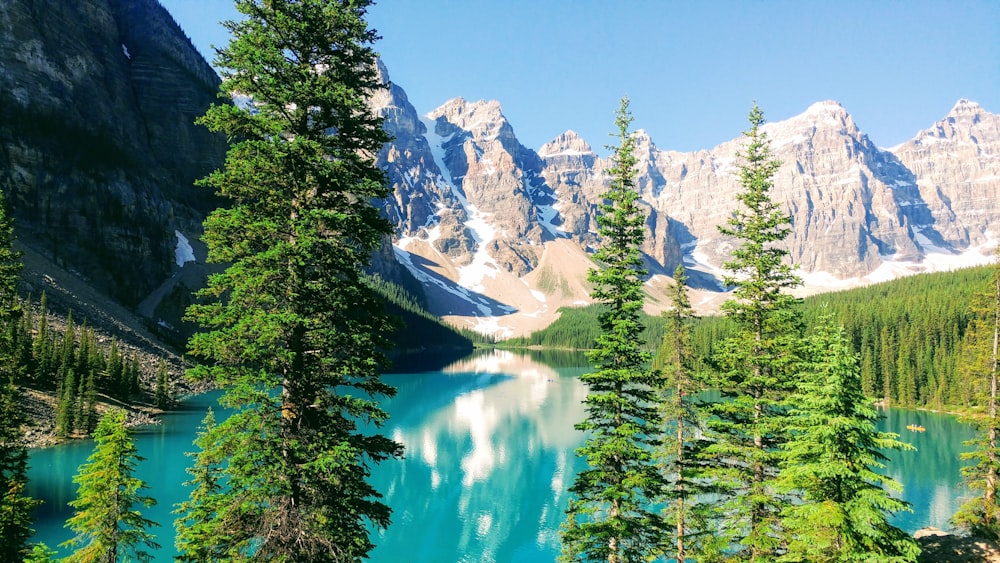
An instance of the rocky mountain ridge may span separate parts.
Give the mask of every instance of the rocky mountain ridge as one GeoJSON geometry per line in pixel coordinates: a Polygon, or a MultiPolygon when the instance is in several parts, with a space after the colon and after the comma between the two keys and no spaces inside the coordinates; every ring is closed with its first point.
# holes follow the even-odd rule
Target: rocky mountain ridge
{"type": "MultiPolygon", "coordinates": [[[[158,0],[6,0],[0,3],[0,124],[0,186],[14,215],[18,241],[132,310],[176,276],[182,263],[176,252],[185,239],[197,242],[203,218],[217,203],[209,190],[194,187],[193,182],[222,164],[227,141],[193,122],[218,98],[219,78],[158,0]]],[[[161,314],[158,301],[144,308],[155,323],[161,314]]],[[[178,291],[187,299],[189,288],[178,291]]]]}
{"type": "MultiPolygon", "coordinates": [[[[217,202],[191,183],[222,163],[225,140],[192,123],[217,97],[218,78],[157,0],[87,0],[76,2],[12,0],[0,4],[0,98],[0,186],[13,210],[20,243],[155,323],[175,323],[199,281],[200,221],[217,202]]],[[[376,258],[376,269],[390,279],[401,279],[396,260],[424,285],[431,311],[457,324],[503,337],[540,328],[553,321],[560,306],[589,302],[586,274],[596,244],[596,205],[606,187],[608,162],[571,130],[535,150],[522,145],[498,102],[454,99],[421,116],[382,67],[386,88],[370,100],[395,139],[378,154],[394,188],[384,210],[397,227],[397,237],[376,258]]],[[[899,147],[879,148],[837,102],[819,102],[794,118],[766,125],[777,158],[784,162],[775,179],[775,196],[785,203],[795,225],[788,247],[811,292],[860,284],[917,272],[988,261],[1000,208],[1000,118],[963,99],[944,118],[899,147]]],[[[689,266],[701,311],[710,311],[720,303],[720,269],[732,245],[716,229],[734,207],[738,138],[710,149],[685,153],[661,150],[645,131],[638,130],[639,186],[647,214],[645,255],[651,273],[649,311],[665,307],[665,278],[679,262],[689,266]]]]}
{"type": "MultiPolygon", "coordinates": [[[[388,90],[372,102],[387,119],[385,128],[397,138],[378,155],[395,189],[385,208],[399,229],[394,241],[397,258],[427,285],[432,311],[454,322],[501,338],[537,329],[554,319],[559,306],[588,303],[585,275],[596,240],[596,205],[607,184],[608,160],[597,155],[586,141],[570,130],[535,151],[520,144],[498,101],[451,100],[421,117],[382,68],[388,90]]],[[[858,126],[847,110],[835,101],[819,101],[794,118],[764,125],[776,158],[782,162],[774,180],[774,197],[785,204],[794,226],[787,246],[805,281],[803,293],[854,286],[920,272],[989,262],[995,241],[1000,202],[1000,117],[967,100],[960,100],[944,118],[909,141],[889,149],[879,148],[858,126]]],[[[721,301],[721,268],[733,244],[716,231],[735,206],[739,137],[711,149],[685,153],[660,150],[646,132],[638,129],[639,189],[647,213],[645,254],[651,274],[649,310],[654,313],[667,303],[662,294],[666,276],[681,262],[692,272],[701,311],[712,311],[721,301]]]]}

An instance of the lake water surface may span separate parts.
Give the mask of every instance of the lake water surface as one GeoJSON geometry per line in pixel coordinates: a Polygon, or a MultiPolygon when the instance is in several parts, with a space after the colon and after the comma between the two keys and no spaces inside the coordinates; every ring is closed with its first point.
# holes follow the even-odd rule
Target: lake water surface
{"type": "MultiPolygon", "coordinates": [[[[558,531],[567,501],[566,489],[584,464],[573,454],[583,438],[572,427],[585,416],[581,402],[587,392],[577,377],[587,371],[581,355],[548,354],[544,356],[499,351],[481,351],[440,371],[385,375],[385,380],[400,390],[386,406],[392,416],[384,431],[406,447],[406,459],[376,469],[373,481],[395,513],[390,529],[372,536],[377,546],[369,560],[375,563],[418,562],[552,562],[559,553],[558,531]]],[[[879,429],[895,432],[919,449],[915,452],[895,452],[886,472],[905,486],[901,496],[913,505],[914,512],[897,515],[893,523],[910,532],[926,526],[944,528],[966,492],[961,485],[959,453],[973,432],[950,416],[920,411],[889,410],[879,429]],[[925,426],[926,432],[916,433],[906,430],[907,423],[925,426]]],[[[145,456],[137,475],[151,485],[150,493],[160,504],[143,514],[162,525],[154,530],[162,546],[155,561],[173,560],[173,505],[186,499],[188,491],[183,486],[195,432],[209,406],[217,409],[214,393],[185,400],[181,410],[164,416],[164,424],[140,429],[135,435],[140,455],[145,456]]],[[[30,494],[46,501],[36,514],[36,539],[54,547],[73,535],[62,525],[72,512],[66,504],[76,496],[72,477],[93,449],[92,441],[83,441],[31,451],[30,494]]]]}

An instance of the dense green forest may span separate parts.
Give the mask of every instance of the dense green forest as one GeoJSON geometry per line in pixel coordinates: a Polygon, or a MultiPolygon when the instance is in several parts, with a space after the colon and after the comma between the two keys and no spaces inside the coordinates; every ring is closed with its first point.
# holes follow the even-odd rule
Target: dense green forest
{"type": "Polygon", "coordinates": [[[469,330],[456,328],[446,324],[429,313],[419,297],[399,284],[387,281],[376,275],[368,277],[368,283],[386,299],[388,313],[396,317],[399,322],[398,329],[392,337],[393,355],[430,349],[472,349],[475,343],[485,342],[482,335],[469,330]]]}
{"type": "MultiPolygon", "coordinates": [[[[56,434],[63,438],[90,434],[98,423],[97,406],[100,395],[125,402],[147,402],[162,408],[169,407],[173,399],[170,380],[165,364],[161,361],[154,376],[144,377],[137,353],[126,349],[117,339],[101,336],[88,324],[77,325],[71,311],[66,319],[56,319],[49,310],[44,292],[39,300],[34,302],[30,296],[18,300],[17,309],[23,313],[6,321],[6,327],[2,328],[14,351],[11,358],[14,383],[54,394],[56,398],[56,434]],[[150,382],[147,389],[143,385],[144,378],[150,382]]],[[[373,288],[384,297],[388,313],[399,321],[392,339],[391,356],[428,349],[472,350],[473,342],[482,340],[473,333],[452,328],[429,314],[412,295],[396,284],[374,277],[369,280],[373,288]]]]}
{"type": "MultiPolygon", "coordinates": [[[[949,272],[922,274],[860,288],[817,295],[805,299],[798,305],[807,328],[813,326],[824,312],[832,314],[834,322],[843,325],[854,350],[861,355],[862,383],[866,395],[887,401],[898,406],[962,410],[977,406],[982,384],[980,380],[963,373],[960,360],[966,345],[966,330],[973,314],[970,305],[974,293],[986,289],[992,274],[992,267],[978,267],[949,272]]],[[[547,328],[526,337],[507,341],[503,345],[513,347],[530,346],[589,349],[600,331],[597,321],[603,307],[594,305],[582,308],[563,308],[559,319],[547,328]]],[[[702,369],[709,369],[714,345],[730,334],[731,324],[727,317],[701,317],[693,324],[692,347],[702,369]]],[[[663,318],[646,316],[645,342],[648,351],[658,350],[663,340],[665,322],[663,318]]]]}
{"type": "MultiPolygon", "coordinates": [[[[30,299],[20,300],[16,308],[23,313],[10,320],[4,330],[13,350],[11,375],[14,383],[54,393],[56,398],[56,433],[61,437],[90,434],[96,426],[98,394],[126,402],[142,399],[141,370],[138,356],[133,352],[125,352],[116,339],[101,342],[94,329],[86,324],[76,326],[71,312],[63,325],[58,327],[51,319],[44,293],[38,305],[31,304],[30,299]]],[[[154,395],[160,398],[160,406],[168,406],[170,393],[166,378],[158,378],[160,387],[154,395]]]]}

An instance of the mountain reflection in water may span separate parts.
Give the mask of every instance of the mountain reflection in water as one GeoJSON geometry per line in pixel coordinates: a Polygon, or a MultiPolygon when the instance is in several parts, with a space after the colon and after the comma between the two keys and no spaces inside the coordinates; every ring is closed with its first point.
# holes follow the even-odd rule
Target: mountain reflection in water
{"type": "MultiPolygon", "coordinates": [[[[568,499],[566,490],[584,463],[574,455],[584,436],[573,427],[586,416],[582,403],[587,391],[578,376],[590,370],[582,353],[484,351],[434,371],[387,374],[385,380],[398,388],[398,394],[385,404],[391,416],[382,431],[406,445],[405,459],[373,468],[372,481],[393,510],[393,523],[386,531],[373,533],[372,563],[480,561],[552,563],[559,554],[559,531],[568,499]]],[[[904,484],[903,498],[912,503],[914,512],[897,515],[893,522],[910,533],[924,526],[946,527],[965,490],[961,484],[959,453],[973,432],[950,415],[890,409],[878,429],[893,431],[918,448],[917,452],[892,452],[886,473],[904,484]],[[923,426],[926,432],[908,432],[907,424],[923,426]]],[[[190,477],[183,471],[191,461],[182,452],[193,450],[192,440],[208,406],[222,413],[214,401],[218,393],[189,398],[178,411],[166,414],[162,425],[138,429],[135,435],[140,455],[146,457],[137,474],[151,485],[150,493],[159,504],[143,514],[160,523],[153,531],[162,547],[155,555],[155,561],[172,561],[174,504],[187,499],[188,489],[180,485],[190,477]]],[[[35,541],[45,541],[51,548],[73,535],[62,526],[72,513],[66,503],[76,495],[72,477],[93,448],[92,442],[82,441],[31,451],[29,493],[46,501],[37,513],[35,541]]]]}

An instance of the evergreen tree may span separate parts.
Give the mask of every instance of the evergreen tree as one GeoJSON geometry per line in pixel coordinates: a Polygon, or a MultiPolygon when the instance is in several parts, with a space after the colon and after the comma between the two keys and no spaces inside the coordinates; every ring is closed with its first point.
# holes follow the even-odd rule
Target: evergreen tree
{"type": "Polygon", "coordinates": [[[665,481],[656,465],[653,452],[659,444],[661,418],[658,407],[657,378],[649,368],[650,354],[641,348],[643,327],[639,317],[644,302],[643,279],[646,274],[640,252],[644,239],[644,215],[638,204],[639,195],[635,183],[636,174],[635,137],[629,130],[632,118],[628,110],[628,98],[623,98],[616,116],[618,146],[613,148],[610,186],[599,209],[598,222],[602,245],[593,256],[599,267],[589,270],[588,279],[593,285],[592,298],[608,306],[600,318],[601,333],[588,357],[598,370],[581,377],[589,389],[585,401],[587,418],[575,427],[587,433],[588,438],[577,454],[587,459],[587,467],[579,473],[569,491],[576,498],[569,504],[568,525],[563,528],[564,556],[577,560],[619,562],[647,561],[660,548],[663,526],[660,515],[653,511],[652,502],[660,496],[665,481]]]}
{"type": "Polygon", "coordinates": [[[882,326],[879,339],[881,343],[881,352],[880,363],[882,367],[882,394],[883,400],[886,405],[891,405],[896,396],[894,390],[896,386],[895,380],[896,352],[896,337],[893,329],[887,324],[882,326]]]}
{"type": "Polygon", "coordinates": [[[55,345],[48,325],[47,294],[44,290],[40,298],[38,328],[32,347],[32,356],[36,369],[34,377],[35,383],[44,389],[57,389],[57,398],[60,383],[57,379],[57,372],[55,363],[55,345]]]}
{"type": "Polygon", "coordinates": [[[76,511],[65,524],[78,535],[60,545],[76,549],[65,561],[70,562],[113,561],[128,560],[130,556],[141,561],[150,561],[153,557],[143,548],[158,549],[157,545],[148,529],[158,524],[141,516],[137,506],[149,507],[155,505],[155,499],[141,494],[148,486],[134,475],[137,465],[143,458],[136,453],[135,445],[125,424],[125,410],[111,409],[102,416],[94,433],[95,449],[73,479],[78,486],[77,498],[69,503],[76,511]]]}
{"type": "Polygon", "coordinates": [[[970,488],[982,492],[963,504],[953,518],[955,524],[978,535],[993,539],[1000,539],[1000,509],[997,498],[998,480],[1000,473],[1000,448],[997,443],[1000,438],[1000,397],[998,393],[998,368],[1000,364],[1000,258],[991,283],[991,291],[980,295],[974,302],[975,317],[969,328],[965,371],[987,381],[984,395],[985,411],[970,417],[980,435],[964,444],[976,448],[971,452],[963,454],[962,458],[975,460],[974,464],[963,467],[963,473],[970,488]]]}
{"type": "Polygon", "coordinates": [[[83,325],[80,330],[80,343],[75,353],[74,368],[77,374],[87,374],[91,366],[91,345],[96,343],[92,330],[85,320],[83,325]]]}
{"type": "MultiPolygon", "coordinates": [[[[401,455],[402,446],[376,432],[387,417],[378,402],[396,392],[379,378],[391,325],[380,299],[364,280],[361,272],[392,228],[370,201],[388,196],[385,178],[372,159],[389,138],[367,106],[367,98],[380,87],[372,44],[377,37],[363,19],[370,1],[299,0],[237,0],[243,19],[225,24],[232,34],[231,43],[216,53],[224,98],[236,91],[248,97],[251,105],[214,105],[199,122],[238,141],[230,148],[225,167],[201,182],[230,202],[207,218],[204,237],[211,261],[229,264],[224,272],[213,275],[186,317],[206,329],[189,340],[189,352],[205,361],[191,372],[197,379],[212,379],[227,390],[221,404],[236,411],[217,427],[204,447],[210,459],[224,459],[226,489],[205,502],[219,510],[200,537],[224,538],[227,556],[292,561],[355,561],[373,549],[369,533],[388,525],[391,511],[368,481],[372,465],[401,455]]],[[[189,545],[195,553],[205,546],[189,545]]]]}
{"type": "Polygon", "coordinates": [[[87,379],[80,375],[76,390],[74,404],[75,407],[72,412],[73,422],[73,428],[83,433],[87,433],[87,379]]]}
{"type": "Polygon", "coordinates": [[[687,283],[688,278],[683,267],[679,265],[674,272],[674,283],[668,290],[672,307],[663,314],[667,322],[663,343],[658,354],[663,367],[663,420],[665,429],[661,454],[663,470],[669,482],[661,500],[665,505],[666,520],[674,529],[674,549],[664,548],[678,561],[686,561],[689,555],[700,555],[716,548],[707,533],[711,517],[704,495],[715,491],[700,477],[703,470],[699,454],[707,442],[703,440],[704,422],[696,395],[703,388],[696,380],[690,323],[694,315],[688,296],[687,283]]]}
{"type": "Polygon", "coordinates": [[[40,503],[24,494],[24,488],[27,481],[27,453],[23,439],[22,426],[26,421],[19,402],[20,393],[14,383],[19,377],[15,333],[10,330],[20,322],[21,305],[17,295],[17,286],[22,266],[19,253],[13,249],[14,234],[13,223],[8,211],[5,198],[0,193],[0,561],[19,561],[27,555],[27,542],[33,534],[31,527],[31,510],[40,503]]]}
{"type": "Polygon", "coordinates": [[[137,397],[141,390],[141,372],[137,355],[133,353],[130,357],[126,370],[127,388],[127,397],[137,397]]]}
{"type": "Polygon", "coordinates": [[[801,492],[802,502],[785,508],[784,519],[790,538],[787,552],[779,560],[814,563],[833,562],[869,562],[902,563],[915,561],[920,550],[911,536],[888,523],[888,516],[909,508],[909,504],[891,496],[890,491],[901,491],[901,485],[877,471],[885,466],[887,450],[913,450],[913,446],[899,441],[896,434],[876,431],[879,416],[872,402],[863,396],[858,357],[852,350],[842,328],[836,327],[828,316],[809,340],[803,377],[790,400],[789,430],[792,438],[783,445],[787,454],[779,477],[783,490],[801,492]]]}
{"type": "Polygon", "coordinates": [[[13,249],[14,236],[13,223],[7,208],[6,199],[0,193],[0,383],[15,379],[18,373],[16,362],[16,342],[13,337],[15,333],[10,330],[19,322],[22,313],[21,304],[17,294],[17,287],[23,266],[21,262],[21,253],[13,249]]]}
{"type": "Polygon", "coordinates": [[[171,400],[167,366],[165,361],[161,359],[158,365],[154,398],[154,402],[157,408],[165,409],[169,407],[171,400]]]}
{"type": "Polygon", "coordinates": [[[790,233],[790,218],[771,198],[772,178],[781,163],[773,159],[768,138],[761,128],[764,122],[763,112],[755,104],[749,115],[750,128],[745,134],[746,148],[739,155],[741,191],[736,196],[739,205],[720,232],[738,243],[725,267],[725,284],[734,287],[733,296],[722,305],[722,310],[735,324],[735,334],[721,342],[715,360],[719,367],[719,378],[714,383],[728,399],[707,405],[714,442],[704,449],[704,459],[711,464],[710,478],[725,491],[720,533],[740,549],[736,556],[753,561],[771,561],[784,546],[779,516],[789,499],[777,493],[775,480],[785,434],[784,420],[786,411],[784,401],[794,385],[797,349],[801,334],[794,298],[785,291],[801,283],[785,259],[788,253],[780,244],[790,233]]]}
{"type": "Polygon", "coordinates": [[[125,364],[122,356],[119,350],[117,339],[112,338],[106,364],[106,371],[108,384],[112,394],[117,397],[123,397],[127,396],[126,389],[125,364]]]}
{"type": "Polygon", "coordinates": [[[26,495],[24,489],[27,482],[27,461],[28,457],[21,426],[27,421],[18,400],[19,394],[18,389],[11,383],[1,383],[0,388],[0,561],[21,561],[28,553],[28,542],[34,533],[32,526],[31,512],[40,502],[26,495]]]}
{"type": "Polygon", "coordinates": [[[36,366],[32,358],[33,341],[34,319],[32,308],[24,303],[30,303],[30,299],[21,301],[19,305],[22,311],[16,334],[15,361],[18,371],[17,376],[20,383],[29,383],[35,381],[36,366]]]}
{"type": "Polygon", "coordinates": [[[79,427],[84,433],[91,434],[95,429],[98,421],[97,404],[97,394],[95,376],[94,370],[90,370],[86,379],[83,389],[83,393],[80,399],[81,407],[81,422],[79,427]]]}
{"type": "Polygon", "coordinates": [[[24,559],[24,563],[55,563],[57,552],[53,550],[43,543],[38,543],[33,545],[31,550],[24,559]]]}
{"type": "Polygon", "coordinates": [[[179,515],[175,521],[176,533],[175,544],[179,554],[177,561],[195,563],[226,560],[228,547],[232,540],[225,532],[212,524],[220,513],[218,502],[224,502],[222,479],[222,460],[212,445],[217,439],[213,434],[217,427],[214,413],[211,407],[207,413],[194,444],[199,448],[200,452],[187,454],[195,459],[194,465],[186,470],[193,477],[183,485],[193,487],[188,500],[180,503],[174,513],[179,515]]]}
{"type": "Polygon", "coordinates": [[[61,369],[72,370],[76,344],[76,328],[74,323],[72,311],[67,314],[66,328],[62,336],[62,340],[59,349],[56,369],[61,369]]]}
{"type": "Polygon", "coordinates": [[[56,434],[64,438],[69,436],[75,431],[75,416],[77,400],[76,392],[77,388],[76,381],[72,369],[67,369],[60,366],[60,373],[65,372],[65,375],[60,379],[61,383],[57,392],[56,419],[56,434]]]}

